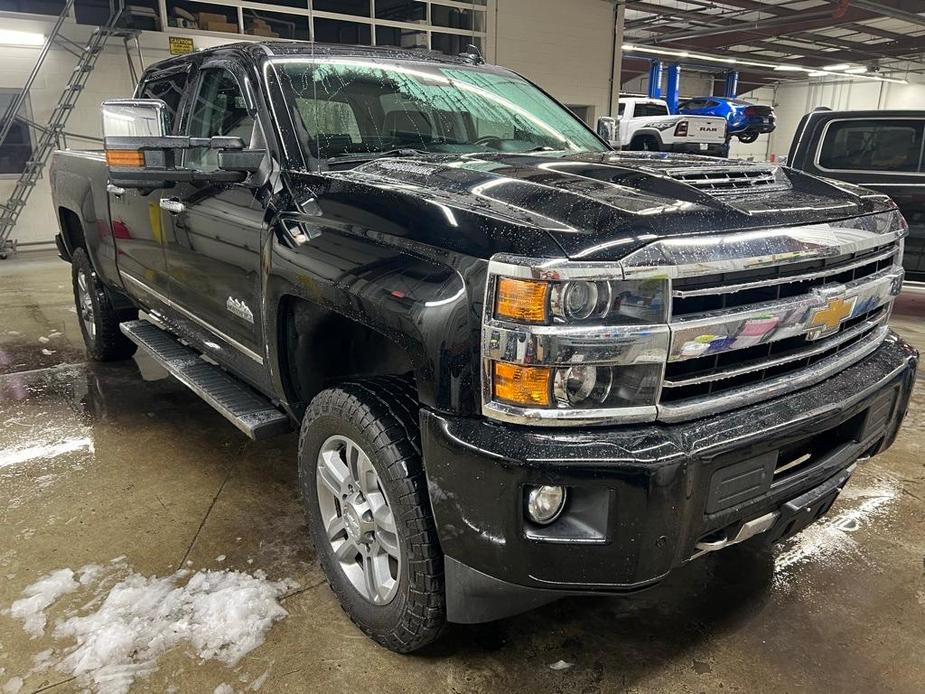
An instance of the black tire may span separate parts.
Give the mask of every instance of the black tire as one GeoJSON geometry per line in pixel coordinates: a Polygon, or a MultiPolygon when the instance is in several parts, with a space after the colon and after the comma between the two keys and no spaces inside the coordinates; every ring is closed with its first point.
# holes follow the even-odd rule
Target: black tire
{"type": "Polygon", "coordinates": [[[420,450],[420,436],[417,422],[419,406],[412,378],[385,376],[345,382],[321,392],[311,402],[304,417],[299,442],[299,478],[310,531],[317,555],[331,588],[352,621],[368,636],[390,650],[400,653],[412,652],[436,640],[445,626],[446,616],[442,555],[431,510],[420,450]],[[320,449],[332,437],[345,436],[357,443],[374,467],[393,516],[401,554],[396,593],[387,604],[376,605],[359,592],[341,567],[325,529],[318,493],[317,469],[320,449]]]}
{"type": "Polygon", "coordinates": [[[113,307],[109,294],[96,275],[86,251],[82,248],[77,248],[72,254],[72,284],[79,323],[88,354],[95,361],[112,361],[130,358],[136,350],[136,345],[123,335],[119,328],[119,323],[137,318],[137,310],[132,310],[117,312],[113,307]],[[87,298],[92,306],[92,311],[87,309],[82,298],[81,281],[85,285],[87,298]]]}
{"type": "Polygon", "coordinates": [[[630,145],[629,149],[635,151],[660,151],[659,142],[657,138],[651,135],[641,135],[633,138],[630,145]]]}
{"type": "Polygon", "coordinates": [[[754,142],[759,138],[759,133],[755,132],[746,132],[737,136],[741,143],[745,144],[749,144],[754,142]]]}

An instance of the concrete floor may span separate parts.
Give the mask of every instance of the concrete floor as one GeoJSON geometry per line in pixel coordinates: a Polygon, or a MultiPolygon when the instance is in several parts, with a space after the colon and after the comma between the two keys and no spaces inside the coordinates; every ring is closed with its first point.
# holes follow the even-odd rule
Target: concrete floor
{"type": "MultiPolygon", "coordinates": [[[[15,675],[26,678],[22,691],[80,691],[80,683],[54,671],[34,672],[34,657],[57,644],[48,636],[30,641],[19,623],[3,612],[34,581],[55,569],[107,562],[122,555],[134,570],[147,576],[169,574],[190,560],[193,568],[263,569],[271,579],[294,578],[302,588],[282,601],[289,615],[270,629],[265,642],[233,669],[180,647],[160,658],[157,670],[136,682],[134,691],[211,691],[224,682],[241,692],[265,674],[262,691],[464,692],[487,691],[781,692],[854,691],[922,692],[925,679],[925,475],[922,452],[925,396],[920,386],[900,438],[889,452],[861,467],[825,522],[771,553],[754,553],[733,549],[690,563],[652,591],[630,598],[569,599],[522,616],[479,627],[452,627],[441,642],[421,655],[398,657],[364,638],[345,617],[325,583],[308,544],[296,487],[294,434],[264,443],[250,443],[205,404],[143,359],[107,365],[86,362],[73,307],[68,266],[49,255],[24,255],[0,264],[0,453],[39,447],[0,470],[0,691],[15,675]],[[558,670],[548,667],[561,659],[572,666],[558,670]]],[[[919,318],[896,316],[894,326],[923,350],[925,334],[919,318]]]]}

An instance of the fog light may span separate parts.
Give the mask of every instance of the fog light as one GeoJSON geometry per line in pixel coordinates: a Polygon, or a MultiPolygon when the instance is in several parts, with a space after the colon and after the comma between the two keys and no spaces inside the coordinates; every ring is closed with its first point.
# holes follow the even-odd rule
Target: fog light
{"type": "Polygon", "coordinates": [[[560,486],[544,485],[537,487],[531,488],[527,496],[527,512],[530,520],[542,525],[546,525],[553,522],[561,513],[564,507],[566,498],[566,489],[560,486]]]}

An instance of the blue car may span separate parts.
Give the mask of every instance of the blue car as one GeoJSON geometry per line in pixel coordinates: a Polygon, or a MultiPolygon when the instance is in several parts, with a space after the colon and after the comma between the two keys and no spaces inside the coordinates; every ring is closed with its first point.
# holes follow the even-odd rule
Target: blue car
{"type": "Polygon", "coordinates": [[[750,143],[755,141],[760,134],[772,132],[775,128],[775,114],[773,108],[769,106],[757,105],[731,98],[711,96],[712,97],[696,97],[679,103],[678,112],[682,114],[714,116],[721,116],[727,120],[727,136],[737,136],[742,143],[750,143]]]}

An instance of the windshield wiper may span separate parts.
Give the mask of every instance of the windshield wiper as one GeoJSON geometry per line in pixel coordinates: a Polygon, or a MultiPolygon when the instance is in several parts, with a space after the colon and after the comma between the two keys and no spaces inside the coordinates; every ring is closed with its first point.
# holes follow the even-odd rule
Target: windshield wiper
{"type": "Polygon", "coordinates": [[[327,163],[346,163],[370,161],[377,158],[396,157],[409,157],[433,154],[423,150],[408,148],[398,148],[392,150],[359,154],[347,154],[334,156],[327,159],[327,163]]]}

